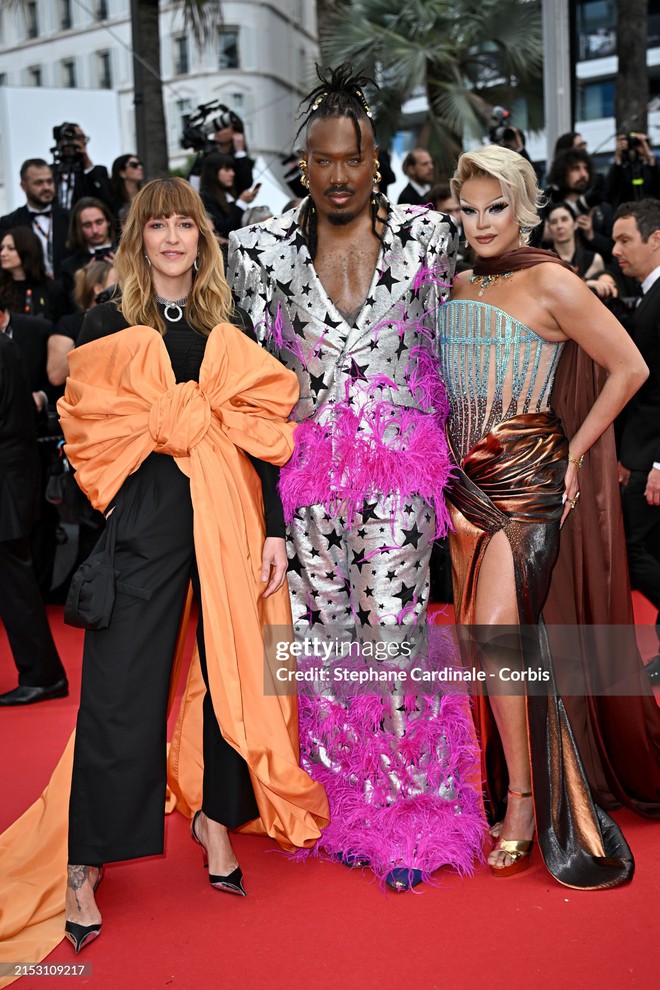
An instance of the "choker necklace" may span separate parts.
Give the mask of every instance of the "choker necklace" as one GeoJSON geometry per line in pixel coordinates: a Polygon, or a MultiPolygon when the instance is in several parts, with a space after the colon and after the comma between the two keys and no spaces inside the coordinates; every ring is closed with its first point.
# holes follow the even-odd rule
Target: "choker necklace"
{"type": "Polygon", "coordinates": [[[164,315],[167,320],[172,323],[180,321],[183,316],[183,308],[186,304],[188,300],[188,296],[175,301],[168,300],[156,295],[157,302],[164,307],[164,315]],[[167,312],[171,310],[174,311],[174,315],[171,315],[167,312]]]}
{"type": "Polygon", "coordinates": [[[470,282],[479,285],[480,287],[478,294],[479,297],[483,295],[485,290],[492,284],[495,284],[501,280],[507,279],[513,275],[513,270],[498,274],[474,274],[470,276],[470,282]]]}

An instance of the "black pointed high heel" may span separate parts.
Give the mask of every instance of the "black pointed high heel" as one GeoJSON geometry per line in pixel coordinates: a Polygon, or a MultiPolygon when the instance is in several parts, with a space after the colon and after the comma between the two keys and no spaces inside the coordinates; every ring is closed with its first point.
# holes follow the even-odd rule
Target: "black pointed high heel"
{"type": "Polygon", "coordinates": [[[100,935],[101,931],[101,924],[86,926],[80,925],[74,922],[66,921],[65,926],[65,936],[72,944],[76,953],[77,954],[100,935]]]}
{"type": "MultiPolygon", "coordinates": [[[[243,884],[243,877],[241,868],[238,866],[227,876],[209,874],[209,881],[212,887],[216,889],[236,894],[240,896],[247,896],[243,884]]],[[[198,836],[196,829],[196,823],[202,811],[198,810],[193,817],[191,824],[191,834],[194,840],[203,848],[205,855],[205,861],[204,865],[208,867],[208,856],[206,848],[198,836]]]]}
{"type": "MultiPolygon", "coordinates": [[[[67,920],[65,923],[65,936],[72,944],[77,955],[86,946],[96,939],[101,934],[102,923],[86,926],[67,920]]],[[[103,864],[99,868],[97,879],[92,888],[95,893],[103,877],[103,864]]]]}

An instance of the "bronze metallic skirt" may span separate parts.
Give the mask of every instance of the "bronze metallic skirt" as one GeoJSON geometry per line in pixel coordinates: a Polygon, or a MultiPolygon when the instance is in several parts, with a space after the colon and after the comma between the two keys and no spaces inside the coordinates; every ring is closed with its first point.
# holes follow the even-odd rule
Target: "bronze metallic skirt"
{"type": "MultiPolygon", "coordinates": [[[[512,551],[519,622],[525,631],[518,637],[520,667],[543,670],[545,691],[526,694],[528,733],[538,842],[547,868],[560,883],[583,890],[617,886],[633,878],[634,862],[629,847],[617,826],[593,800],[562,698],[557,694],[551,656],[541,614],[558,552],[564,476],[567,462],[568,442],[554,413],[523,414],[501,422],[460,460],[448,494],[454,531],[450,537],[456,619],[467,661],[474,662],[489,635],[493,642],[507,638],[507,649],[511,650],[511,635],[504,637],[502,627],[492,627],[486,632],[474,628],[474,611],[480,566],[492,535],[504,531],[512,551]]],[[[495,820],[502,815],[508,781],[504,756],[486,694],[475,697],[475,719],[481,742],[489,810],[495,820]]]]}

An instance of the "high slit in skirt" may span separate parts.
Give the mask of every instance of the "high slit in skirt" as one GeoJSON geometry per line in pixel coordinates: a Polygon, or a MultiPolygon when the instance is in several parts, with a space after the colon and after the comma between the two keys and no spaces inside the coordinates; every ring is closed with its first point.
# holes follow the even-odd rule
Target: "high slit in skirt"
{"type": "MultiPolygon", "coordinates": [[[[526,708],[534,806],[539,846],[547,868],[561,884],[580,889],[596,889],[616,886],[631,880],[634,870],[633,856],[619,828],[594,801],[562,698],[557,695],[553,665],[541,613],[559,549],[559,527],[569,442],[554,412],[522,414],[499,423],[468,452],[455,472],[449,496],[454,531],[450,537],[456,622],[473,660],[484,647],[484,630],[474,629],[474,611],[480,567],[492,536],[503,530],[513,554],[515,592],[521,631],[519,639],[521,667],[541,670],[545,691],[526,692],[526,708]]],[[[487,695],[475,697],[474,715],[482,749],[482,762],[490,814],[498,819],[503,812],[507,784],[506,763],[487,695]]],[[[491,629],[493,643],[502,637],[491,629]]]]}

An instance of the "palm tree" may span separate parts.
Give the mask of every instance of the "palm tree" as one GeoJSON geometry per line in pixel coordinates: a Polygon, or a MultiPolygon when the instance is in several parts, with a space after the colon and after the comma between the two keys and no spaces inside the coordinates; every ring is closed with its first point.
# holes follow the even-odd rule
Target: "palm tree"
{"type": "MultiPolygon", "coordinates": [[[[132,37],[134,78],[135,117],[138,155],[145,164],[145,174],[150,177],[168,174],[168,157],[160,62],[159,0],[131,0],[132,37]]],[[[221,0],[175,0],[176,4],[183,12],[185,29],[191,33],[200,49],[210,34],[222,21],[221,0]]]]}
{"type": "Polygon", "coordinates": [[[649,99],[649,81],[646,60],[648,29],[648,0],[628,0],[625,7],[620,6],[617,28],[617,44],[618,68],[616,90],[616,120],[617,134],[632,130],[647,133],[647,106],[649,99]]]}
{"type": "MultiPolygon", "coordinates": [[[[168,158],[165,119],[162,93],[159,21],[159,0],[131,0],[132,37],[136,118],[137,152],[145,166],[145,174],[151,176],[168,174],[168,158]]],[[[222,23],[222,0],[174,0],[175,5],[183,12],[185,30],[192,34],[198,47],[202,46],[215,28],[222,23]]],[[[27,0],[0,0],[0,6],[15,12],[21,10],[27,14],[27,0]]]]}
{"type": "Polygon", "coordinates": [[[405,0],[353,0],[332,9],[321,31],[321,51],[325,64],[334,64],[348,58],[378,81],[381,89],[374,97],[379,134],[386,145],[398,128],[402,104],[415,92],[424,91],[428,101],[428,141],[430,149],[447,170],[453,165],[467,135],[482,136],[494,105],[511,106],[523,96],[527,102],[528,122],[532,129],[542,127],[542,39],[539,0],[405,0]]]}

